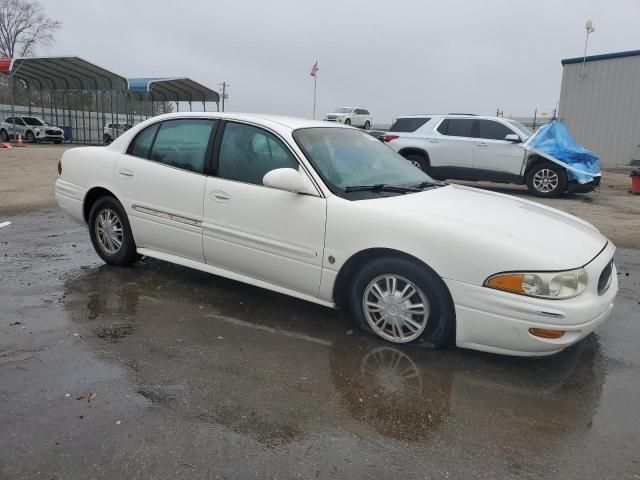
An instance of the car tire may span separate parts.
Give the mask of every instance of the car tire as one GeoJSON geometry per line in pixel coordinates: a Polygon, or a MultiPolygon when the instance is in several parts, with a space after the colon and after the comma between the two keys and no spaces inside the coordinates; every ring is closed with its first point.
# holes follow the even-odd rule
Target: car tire
{"type": "Polygon", "coordinates": [[[347,125],[351,125],[351,121],[348,117],[346,120],[345,118],[344,124],[347,125]]]}
{"type": "Polygon", "coordinates": [[[3,129],[1,130],[0,131],[0,141],[4,142],[8,142],[9,140],[9,135],[7,131],[3,129]]]}
{"type": "Polygon", "coordinates": [[[410,343],[432,348],[440,348],[447,345],[454,337],[455,329],[455,311],[449,291],[443,281],[432,269],[413,260],[397,257],[382,257],[369,262],[360,269],[353,280],[349,297],[349,301],[355,325],[361,329],[392,343],[410,343]],[[421,312],[419,304],[423,305],[421,312]]]}
{"type": "Polygon", "coordinates": [[[366,122],[365,120],[364,128],[365,130],[369,130],[371,126],[370,122],[367,120],[366,122]]]}
{"type": "Polygon", "coordinates": [[[104,134],[103,137],[103,144],[107,145],[111,143],[112,141],[111,136],[107,134],[104,134]]]}
{"type": "Polygon", "coordinates": [[[28,143],[36,143],[36,139],[33,133],[34,132],[28,131],[25,134],[25,141],[28,143]]]}
{"type": "Polygon", "coordinates": [[[425,173],[429,173],[429,164],[428,160],[425,155],[422,155],[418,153],[409,153],[402,156],[414,165],[419,168],[425,173]]]}
{"type": "Polygon", "coordinates": [[[62,140],[54,140],[54,144],[58,145],[62,143],[62,140]]]}
{"type": "Polygon", "coordinates": [[[541,197],[557,197],[563,194],[567,187],[567,176],[564,168],[552,162],[545,161],[537,164],[529,170],[526,178],[526,182],[528,189],[533,195],[541,197]]]}
{"type": "Polygon", "coordinates": [[[94,203],[89,213],[89,229],[91,241],[98,255],[108,264],[119,266],[130,265],[139,259],[131,228],[126,214],[123,207],[113,196],[102,196],[94,203]]]}

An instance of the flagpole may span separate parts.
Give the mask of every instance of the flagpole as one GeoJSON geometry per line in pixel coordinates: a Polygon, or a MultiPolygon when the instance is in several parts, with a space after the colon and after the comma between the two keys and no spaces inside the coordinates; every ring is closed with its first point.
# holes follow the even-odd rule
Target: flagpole
{"type": "Polygon", "coordinates": [[[317,75],[314,75],[314,92],[313,111],[313,118],[315,121],[316,115],[316,93],[317,79],[317,75]]]}

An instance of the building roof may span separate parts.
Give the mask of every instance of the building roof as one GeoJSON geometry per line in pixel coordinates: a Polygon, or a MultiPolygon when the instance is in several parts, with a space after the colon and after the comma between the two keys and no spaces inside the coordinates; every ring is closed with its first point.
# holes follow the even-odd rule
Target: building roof
{"type": "Polygon", "coordinates": [[[220,98],[218,93],[199,83],[188,78],[180,77],[169,78],[155,77],[146,77],[142,78],[128,78],[128,90],[134,92],[149,93],[153,100],[176,101],[194,101],[219,102],[220,98]]]}
{"type": "Polygon", "coordinates": [[[6,58],[0,64],[0,70],[39,88],[43,90],[80,90],[87,91],[110,90],[126,90],[126,82],[125,78],[80,58],[72,56],[63,56],[61,57],[39,57],[15,58],[10,61],[9,68],[6,70],[6,58]]]}
{"type": "Polygon", "coordinates": [[[640,50],[635,50],[631,51],[627,51],[596,55],[584,57],[579,57],[560,60],[562,65],[581,63],[584,61],[589,62],[611,59],[618,58],[623,58],[627,57],[640,56],[640,50]]]}

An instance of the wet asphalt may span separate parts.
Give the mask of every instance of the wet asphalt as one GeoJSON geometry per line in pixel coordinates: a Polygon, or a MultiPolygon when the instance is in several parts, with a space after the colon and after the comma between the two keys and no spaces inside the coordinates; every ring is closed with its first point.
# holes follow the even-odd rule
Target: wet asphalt
{"type": "Polygon", "coordinates": [[[129,269],[105,266],[93,251],[86,230],[53,208],[11,217],[12,225],[0,229],[0,479],[146,479],[422,478],[640,479],[640,250],[618,250],[621,289],[612,318],[591,337],[550,359],[518,359],[455,349],[437,351],[392,346],[353,329],[346,314],[204,273],[146,258],[129,269]]]}

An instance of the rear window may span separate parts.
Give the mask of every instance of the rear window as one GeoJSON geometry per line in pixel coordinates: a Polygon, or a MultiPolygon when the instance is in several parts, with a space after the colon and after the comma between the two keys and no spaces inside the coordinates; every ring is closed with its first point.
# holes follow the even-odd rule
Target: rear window
{"type": "Polygon", "coordinates": [[[451,119],[446,119],[438,126],[437,131],[442,134],[447,136],[468,137],[472,137],[473,124],[474,120],[472,119],[457,119],[449,118],[451,119]]]}
{"type": "Polygon", "coordinates": [[[424,118],[400,118],[395,121],[391,127],[389,131],[394,132],[414,132],[423,125],[431,119],[424,116],[424,118]]]}

